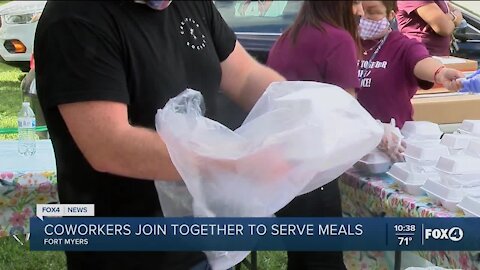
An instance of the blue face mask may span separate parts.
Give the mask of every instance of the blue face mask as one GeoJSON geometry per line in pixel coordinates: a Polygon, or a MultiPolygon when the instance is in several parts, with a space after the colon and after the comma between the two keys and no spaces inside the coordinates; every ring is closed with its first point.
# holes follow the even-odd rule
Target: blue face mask
{"type": "Polygon", "coordinates": [[[134,1],[137,3],[141,3],[145,4],[151,8],[157,10],[163,10],[167,8],[169,6],[172,1],[173,0],[148,0],[144,1],[134,1]]]}

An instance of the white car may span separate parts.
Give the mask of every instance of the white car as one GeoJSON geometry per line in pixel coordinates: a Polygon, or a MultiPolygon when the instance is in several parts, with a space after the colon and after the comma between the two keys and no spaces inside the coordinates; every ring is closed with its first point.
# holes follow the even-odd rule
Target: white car
{"type": "Polygon", "coordinates": [[[13,1],[0,6],[0,61],[4,62],[9,65],[19,67],[23,71],[28,71],[30,58],[33,52],[34,37],[37,24],[44,7],[45,7],[46,1],[13,1]]]}

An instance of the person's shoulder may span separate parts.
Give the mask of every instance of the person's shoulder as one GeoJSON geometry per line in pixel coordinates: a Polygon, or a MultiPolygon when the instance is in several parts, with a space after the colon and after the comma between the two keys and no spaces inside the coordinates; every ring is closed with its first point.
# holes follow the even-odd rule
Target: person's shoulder
{"type": "Polygon", "coordinates": [[[126,3],[122,1],[115,2],[113,1],[48,1],[42,13],[42,20],[46,23],[55,23],[60,21],[64,22],[74,20],[80,20],[94,24],[104,21],[111,17],[117,8],[126,3]]]}
{"type": "Polygon", "coordinates": [[[417,45],[422,44],[420,41],[408,37],[402,33],[398,31],[394,30],[389,35],[389,40],[390,38],[392,44],[397,44],[397,46],[402,47],[408,47],[417,45]]]}
{"type": "Polygon", "coordinates": [[[436,4],[440,6],[441,4],[437,1],[431,1],[425,0],[427,1],[397,1],[397,5],[398,11],[399,14],[408,13],[406,14],[410,15],[416,10],[421,7],[431,4],[436,4]]]}
{"type": "Polygon", "coordinates": [[[389,33],[389,37],[387,38],[397,41],[402,41],[410,39],[407,37],[399,31],[395,30],[393,30],[389,33]]]}
{"type": "Polygon", "coordinates": [[[390,41],[389,42],[389,50],[396,52],[396,54],[402,54],[408,56],[407,58],[413,55],[428,55],[428,51],[426,49],[425,45],[421,42],[415,39],[410,38],[406,36],[400,32],[396,31],[392,31],[389,37],[390,41]]]}
{"type": "Polygon", "coordinates": [[[397,6],[400,10],[401,9],[405,7],[409,7],[420,6],[431,3],[435,3],[437,1],[431,0],[422,0],[418,1],[397,1],[397,6]]]}
{"type": "Polygon", "coordinates": [[[309,38],[322,40],[320,41],[324,42],[327,40],[334,44],[348,42],[355,42],[349,32],[345,30],[331,25],[326,23],[322,23],[321,26],[322,30],[312,26],[305,26],[305,32],[309,34],[309,38]]]}
{"type": "Polygon", "coordinates": [[[331,25],[326,23],[321,24],[324,28],[329,37],[330,38],[334,38],[340,41],[348,41],[352,42],[353,40],[353,38],[349,32],[344,29],[337,27],[331,25]]]}
{"type": "Polygon", "coordinates": [[[212,11],[215,6],[213,2],[214,1],[175,1],[175,8],[176,8],[182,11],[194,11],[199,13],[203,16],[207,16],[211,15],[212,11]]]}

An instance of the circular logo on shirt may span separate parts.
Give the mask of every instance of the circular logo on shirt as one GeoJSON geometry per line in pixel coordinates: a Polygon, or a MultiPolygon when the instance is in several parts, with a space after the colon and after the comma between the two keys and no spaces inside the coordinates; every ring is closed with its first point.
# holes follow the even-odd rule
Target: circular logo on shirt
{"type": "Polygon", "coordinates": [[[206,47],[206,39],[205,34],[201,33],[200,26],[194,19],[188,17],[183,19],[180,23],[180,27],[179,27],[181,35],[186,37],[187,38],[186,45],[187,46],[192,49],[200,51],[206,47]]]}

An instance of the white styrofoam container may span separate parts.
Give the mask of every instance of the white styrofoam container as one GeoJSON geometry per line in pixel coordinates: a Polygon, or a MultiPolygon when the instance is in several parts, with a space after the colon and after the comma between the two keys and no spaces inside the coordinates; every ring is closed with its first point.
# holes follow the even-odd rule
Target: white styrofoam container
{"type": "Polygon", "coordinates": [[[464,186],[463,189],[464,194],[465,192],[465,196],[469,196],[478,197],[480,196],[480,187],[477,182],[476,185],[475,185],[468,187],[464,186]]]}
{"type": "Polygon", "coordinates": [[[426,121],[406,121],[403,126],[401,130],[402,135],[407,139],[426,140],[436,140],[440,139],[441,135],[443,134],[438,124],[426,121]]]}
{"type": "Polygon", "coordinates": [[[463,187],[471,187],[480,186],[480,175],[474,174],[462,174],[456,175],[454,174],[440,173],[440,182],[441,182],[446,185],[450,186],[463,187]]]}
{"type": "Polygon", "coordinates": [[[423,183],[421,182],[405,182],[399,179],[392,175],[390,175],[399,185],[403,191],[404,190],[407,193],[412,195],[417,196],[424,194],[424,192],[422,189],[423,183]]]}
{"type": "Polygon", "coordinates": [[[480,197],[470,196],[465,196],[460,203],[456,206],[459,208],[464,211],[466,217],[480,217],[480,197]]]}
{"type": "Polygon", "coordinates": [[[390,157],[385,153],[377,149],[361,158],[354,166],[356,168],[366,173],[371,174],[379,174],[387,172],[390,168],[392,164],[390,157]]]}
{"type": "Polygon", "coordinates": [[[449,151],[447,146],[441,144],[424,142],[425,143],[408,143],[405,150],[404,155],[410,158],[423,161],[432,161],[436,162],[440,156],[449,155],[449,151]]]}
{"type": "Polygon", "coordinates": [[[441,139],[427,139],[429,140],[421,139],[403,139],[403,140],[406,144],[408,147],[408,144],[421,144],[425,143],[432,144],[439,144],[441,141],[441,139]]]}
{"type": "Polygon", "coordinates": [[[459,187],[452,187],[445,185],[439,181],[436,181],[431,179],[427,179],[427,180],[423,186],[423,188],[424,188],[437,195],[443,198],[451,200],[459,200],[459,201],[463,198],[464,194],[463,190],[459,187]]]}
{"type": "Polygon", "coordinates": [[[375,163],[384,163],[391,162],[391,160],[389,156],[381,150],[375,149],[373,151],[361,158],[361,160],[365,162],[370,164],[375,163]]]}
{"type": "Polygon", "coordinates": [[[447,146],[449,151],[452,155],[458,154],[469,145],[470,141],[475,137],[465,134],[444,134],[441,140],[441,144],[447,146]]]}
{"type": "Polygon", "coordinates": [[[404,182],[415,183],[425,183],[426,180],[430,178],[439,178],[438,172],[434,171],[420,170],[411,170],[407,163],[396,163],[392,165],[392,166],[388,174],[393,177],[399,179],[404,182]]]}
{"type": "Polygon", "coordinates": [[[480,158],[480,140],[471,140],[467,146],[464,151],[465,154],[473,157],[480,158]]]}
{"type": "Polygon", "coordinates": [[[417,171],[427,170],[428,168],[432,168],[433,171],[433,169],[437,163],[437,161],[435,160],[422,160],[411,157],[407,155],[403,154],[403,156],[410,169],[414,171],[416,170],[417,171]]]}
{"type": "Polygon", "coordinates": [[[372,163],[361,160],[360,160],[354,164],[354,167],[361,171],[365,173],[372,174],[379,174],[387,172],[390,168],[392,164],[389,160],[389,162],[372,163]]]}
{"type": "Polygon", "coordinates": [[[461,133],[466,134],[470,134],[475,136],[479,136],[480,134],[480,120],[464,120],[458,129],[461,133]]]}
{"type": "Polygon", "coordinates": [[[438,171],[449,174],[480,174],[480,158],[478,158],[466,155],[457,155],[453,156],[441,156],[438,160],[435,167],[438,171]]]}
{"type": "Polygon", "coordinates": [[[439,182],[428,179],[422,187],[421,187],[434,202],[441,205],[445,208],[450,211],[457,211],[457,204],[463,199],[464,195],[463,189],[459,188],[455,188],[449,187],[439,182]]]}
{"type": "Polygon", "coordinates": [[[393,178],[400,186],[403,190],[412,195],[420,195],[424,193],[421,188],[424,184],[428,178],[437,178],[438,174],[435,172],[428,172],[412,171],[406,163],[395,163],[387,174],[393,178]]]}

